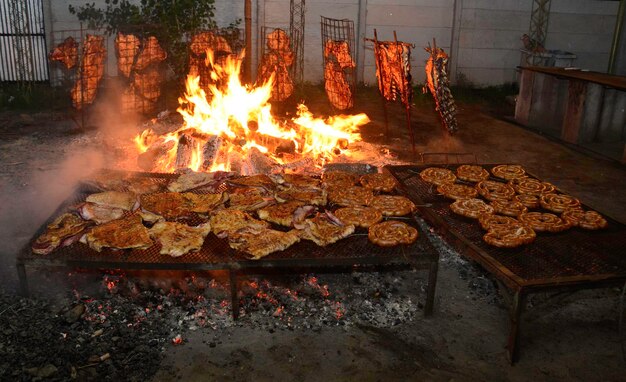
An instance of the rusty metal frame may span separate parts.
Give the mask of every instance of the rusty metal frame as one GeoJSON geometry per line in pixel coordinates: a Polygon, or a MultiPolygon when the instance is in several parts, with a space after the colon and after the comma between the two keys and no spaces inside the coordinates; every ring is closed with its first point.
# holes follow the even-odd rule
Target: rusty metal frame
{"type": "MultiPolygon", "coordinates": [[[[519,350],[518,341],[520,330],[521,319],[526,303],[527,296],[534,293],[598,288],[623,284],[626,280],[626,258],[611,264],[613,272],[595,273],[583,269],[577,264],[569,264],[574,269],[579,270],[577,274],[557,277],[525,278],[505,266],[497,257],[511,255],[506,249],[494,249],[483,242],[471,240],[461,231],[461,227],[445,220],[442,211],[450,203],[442,198],[440,203],[433,203],[415,187],[408,186],[407,181],[425,183],[419,177],[419,172],[433,164],[386,166],[385,170],[392,174],[400,183],[405,194],[417,204],[420,214],[431,224],[437,228],[438,233],[462,255],[479,264],[497,279],[502,291],[509,294],[506,298],[510,305],[510,327],[507,343],[507,347],[510,363],[517,361],[519,350]]],[[[626,226],[607,216],[612,231],[608,233],[588,233],[588,235],[603,235],[604,245],[611,245],[615,254],[624,253],[626,232],[626,226]]],[[[549,240],[559,240],[561,252],[568,251],[568,232],[548,237],[549,240]]],[[[599,259],[602,254],[596,253],[585,253],[584,255],[599,259]]],[[[454,170],[459,164],[446,164],[449,169],[454,170]]],[[[482,164],[486,169],[496,164],[482,164]]],[[[521,254],[530,253],[528,249],[523,248],[521,254]]],[[[476,230],[481,229],[476,224],[476,230]]],[[[529,246],[539,245],[535,243],[529,246]]]]}

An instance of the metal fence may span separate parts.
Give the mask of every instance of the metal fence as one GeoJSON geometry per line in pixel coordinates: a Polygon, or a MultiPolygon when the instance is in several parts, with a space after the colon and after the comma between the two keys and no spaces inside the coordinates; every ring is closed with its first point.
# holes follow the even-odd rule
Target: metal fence
{"type": "Polygon", "coordinates": [[[47,51],[45,35],[43,5],[42,0],[0,0],[0,82],[28,82],[47,81],[49,77],[47,61],[47,51]]]}

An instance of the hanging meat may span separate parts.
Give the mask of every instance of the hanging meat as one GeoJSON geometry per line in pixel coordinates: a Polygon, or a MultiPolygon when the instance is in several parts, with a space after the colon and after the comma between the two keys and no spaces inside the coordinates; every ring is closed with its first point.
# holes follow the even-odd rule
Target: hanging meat
{"type": "Polygon", "coordinates": [[[125,34],[118,32],[115,42],[115,46],[117,54],[117,63],[119,72],[126,77],[130,77],[131,70],[133,66],[135,58],[140,50],[140,39],[136,36],[132,34],[125,34]]]}
{"type": "Polygon", "coordinates": [[[325,45],[324,55],[328,59],[334,57],[338,64],[340,65],[341,69],[352,68],[356,67],[355,63],[351,56],[350,49],[348,42],[344,40],[336,41],[332,40],[328,40],[325,45]]]}
{"type": "Polygon", "coordinates": [[[146,114],[151,113],[155,111],[156,102],[146,97],[140,93],[140,89],[137,89],[134,84],[131,83],[131,85],[125,89],[121,96],[121,109],[122,113],[135,113],[146,114]]]}
{"type": "Polygon", "coordinates": [[[91,104],[95,99],[97,92],[98,86],[104,74],[104,63],[106,54],[106,50],[103,36],[99,36],[87,34],[83,46],[81,63],[78,71],[77,80],[71,91],[71,95],[73,106],[79,110],[85,106],[91,104]]]}
{"type": "Polygon", "coordinates": [[[132,84],[136,91],[142,96],[153,102],[157,101],[161,94],[160,90],[161,82],[161,75],[158,69],[153,66],[142,72],[137,72],[133,74],[132,84]]]}
{"type": "Polygon", "coordinates": [[[357,67],[350,53],[350,48],[347,41],[343,41],[327,40],[324,46],[325,68],[324,72],[325,88],[329,100],[334,107],[340,110],[348,109],[353,107],[353,94],[351,86],[347,79],[347,70],[357,67]]]}
{"type": "Polygon", "coordinates": [[[266,43],[268,50],[263,56],[259,70],[258,79],[259,82],[267,82],[273,74],[274,76],[274,82],[272,90],[271,99],[275,101],[283,101],[288,98],[293,94],[294,88],[293,81],[287,68],[293,64],[294,56],[290,46],[290,38],[284,30],[276,28],[266,36],[266,43]]]}
{"type": "Polygon", "coordinates": [[[194,34],[191,39],[190,48],[192,53],[199,56],[206,54],[207,49],[213,50],[211,51],[231,54],[233,52],[227,40],[223,37],[207,31],[194,34]]]}
{"type": "Polygon", "coordinates": [[[234,53],[229,43],[224,37],[209,31],[205,31],[194,34],[191,38],[189,60],[189,76],[199,76],[200,80],[199,84],[202,89],[207,89],[209,84],[213,83],[210,74],[213,69],[207,57],[207,50],[212,51],[214,63],[221,65],[225,62],[226,57],[234,53]]]}
{"type": "Polygon", "coordinates": [[[350,85],[347,81],[344,72],[339,63],[332,61],[326,63],[324,74],[325,82],[325,90],[329,99],[329,100],[334,107],[340,110],[348,109],[353,107],[353,100],[352,91],[350,85]]]}
{"type": "Polygon", "coordinates": [[[50,54],[49,57],[50,61],[58,61],[62,63],[67,69],[71,69],[76,66],[78,59],[78,44],[73,37],[69,36],[61,43],[56,46],[50,54]]]}
{"type": "Polygon", "coordinates": [[[375,43],[376,67],[376,74],[378,81],[379,90],[385,99],[390,101],[395,100],[400,96],[401,101],[405,106],[409,105],[412,99],[413,90],[411,82],[410,63],[411,45],[401,42],[384,41],[375,43]]]}
{"type": "Polygon", "coordinates": [[[426,84],[423,90],[424,94],[429,89],[434,98],[436,106],[436,109],[439,113],[444,129],[452,134],[457,131],[456,108],[454,100],[449,87],[449,80],[447,70],[448,56],[442,49],[435,46],[431,47],[424,48],[430,55],[425,65],[426,77],[426,84]]]}
{"type": "Polygon", "coordinates": [[[142,70],[146,68],[152,64],[161,62],[167,58],[167,54],[165,50],[161,47],[156,37],[152,36],[143,41],[143,46],[141,51],[137,57],[134,64],[133,69],[138,71],[142,70]]]}

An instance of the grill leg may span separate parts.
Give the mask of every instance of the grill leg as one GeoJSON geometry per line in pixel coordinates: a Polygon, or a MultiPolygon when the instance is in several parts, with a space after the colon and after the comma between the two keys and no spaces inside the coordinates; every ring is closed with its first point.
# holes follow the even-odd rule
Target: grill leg
{"type": "Polygon", "coordinates": [[[519,344],[518,343],[518,339],[521,321],[521,317],[526,300],[526,296],[521,289],[514,293],[512,300],[512,304],[510,314],[510,329],[507,346],[510,364],[517,362],[519,344]]]}
{"type": "Polygon", "coordinates": [[[438,260],[431,263],[429,270],[427,290],[427,295],[424,312],[424,316],[427,317],[432,315],[436,286],[438,271],[438,260]]]}
{"type": "Polygon", "coordinates": [[[25,266],[23,263],[17,263],[16,266],[19,282],[19,291],[22,297],[28,297],[30,293],[29,292],[29,288],[25,266]]]}
{"type": "Polygon", "coordinates": [[[239,302],[238,298],[237,277],[237,272],[231,269],[229,272],[230,284],[231,296],[231,300],[232,312],[233,320],[237,320],[239,315],[239,302]]]}

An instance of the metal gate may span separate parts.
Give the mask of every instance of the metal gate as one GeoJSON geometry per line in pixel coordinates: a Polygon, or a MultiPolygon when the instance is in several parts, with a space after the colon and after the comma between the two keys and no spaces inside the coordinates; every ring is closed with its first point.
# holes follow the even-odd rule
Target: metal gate
{"type": "Polygon", "coordinates": [[[49,77],[47,61],[47,52],[44,23],[43,0],[0,0],[0,82],[26,82],[47,81],[49,77]]]}

